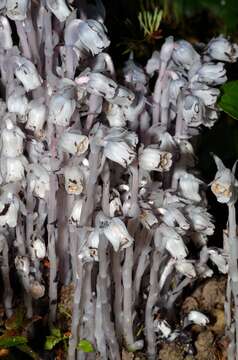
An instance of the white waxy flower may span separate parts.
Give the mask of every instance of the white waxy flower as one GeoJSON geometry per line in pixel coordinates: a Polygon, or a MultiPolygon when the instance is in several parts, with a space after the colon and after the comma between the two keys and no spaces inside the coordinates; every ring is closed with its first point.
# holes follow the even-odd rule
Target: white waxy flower
{"type": "Polygon", "coordinates": [[[15,63],[16,65],[15,70],[15,74],[18,79],[23,85],[26,91],[27,92],[33,90],[37,88],[41,85],[42,81],[41,77],[40,77],[34,64],[29,60],[23,57],[18,56],[16,59],[15,63]]]}
{"type": "Polygon", "coordinates": [[[123,109],[124,114],[127,121],[132,122],[137,121],[139,116],[142,112],[144,110],[145,104],[145,99],[143,95],[142,97],[140,97],[135,101],[134,101],[132,105],[128,106],[124,106],[123,109]]]}
{"type": "Polygon", "coordinates": [[[133,59],[129,58],[129,59],[125,64],[124,68],[123,69],[123,73],[126,84],[127,83],[134,86],[143,85],[145,85],[147,81],[147,79],[144,71],[142,67],[137,65],[134,61],[133,59]]]}
{"type": "Polygon", "coordinates": [[[11,112],[16,113],[21,116],[23,116],[26,114],[28,107],[28,100],[25,94],[25,91],[23,87],[21,86],[17,86],[19,87],[15,87],[9,95],[8,94],[7,103],[8,111],[11,112]]]}
{"type": "Polygon", "coordinates": [[[2,130],[1,135],[1,139],[2,145],[1,152],[3,156],[8,157],[17,157],[23,154],[23,141],[25,137],[24,133],[21,131],[19,127],[15,126],[11,120],[7,118],[6,123],[6,127],[2,130]]]}
{"type": "Polygon", "coordinates": [[[9,192],[10,193],[3,194],[1,198],[0,199],[0,226],[4,226],[7,225],[11,228],[12,228],[16,227],[17,223],[18,213],[20,206],[18,198],[13,194],[9,192]]]}
{"type": "Polygon", "coordinates": [[[188,317],[188,321],[192,323],[194,323],[201,326],[205,326],[210,322],[208,317],[202,313],[198,311],[194,310],[193,310],[189,312],[188,317]]]}
{"type": "Polygon", "coordinates": [[[188,126],[196,127],[202,124],[203,116],[204,109],[203,104],[200,98],[196,96],[191,95],[187,95],[184,99],[183,104],[183,115],[184,119],[188,126]]]}
{"type": "Polygon", "coordinates": [[[70,14],[71,13],[65,1],[66,0],[46,0],[46,2],[47,6],[56,17],[61,22],[65,21],[70,14]]]}
{"type": "Polygon", "coordinates": [[[139,219],[144,226],[149,230],[153,229],[154,227],[158,225],[158,220],[157,218],[149,208],[146,208],[146,204],[144,204],[143,203],[139,217],[139,219]],[[143,205],[145,206],[144,208],[143,205]]]}
{"type": "Polygon", "coordinates": [[[170,152],[162,151],[158,148],[146,147],[141,152],[139,156],[139,164],[142,169],[148,171],[157,171],[162,172],[169,171],[171,167],[172,163],[172,155],[170,152]]]}
{"type": "Polygon", "coordinates": [[[101,212],[97,214],[96,220],[96,224],[99,231],[99,232],[104,234],[113,247],[116,252],[131,246],[133,244],[134,240],[130,234],[129,234],[127,229],[125,225],[121,219],[116,217],[112,218],[107,217],[101,212]]]}
{"type": "Polygon", "coordinates": [[[236,201],[237,197],[237,181],[235,178],[234,173],[233,173],[235,169],[232,171],[224,166],[223,162],[216,156],[214,154],[214,159],[216,163],[218,171],[217,172],[214,180],[211,184],[211,189],[214,194],[216,197],[218,202],[223,203],[233,203],[236,201]]]}
{"type": "Polygon", "coordinates": [[[179,209],[178,210],[174,204],[171,205],[169,207],[169,205],[164,208],[158,208],[159,213],[162,215],[162,219],[165,224],[173,227],[178,225],[181,229],[186,230],[188,230],[190,226],[188,222],[185,217],[179,209]]]}
{"type": "Polygon", "coordinates": [[[25,170],[27,166],[28,162],[26,158],[24,156],[20,156],[15,158],[7,157],[2,157],[1,160],[1,173],[6,183],[13,182],[22,181],[25,176],[25,170]]]}
{"type": "Polygon", "coordinates": [[[103,23],[99,22],[95,20],[91,19],[84,21],[77,19],[75,19],[70,21],[65,30],[65,42],[67,46],[73,46],[77,48],[82,51],[88,52],[93,54],[91,55],[96,55],[102,52],[106,48],[111,44],[106,34],[107,30],[103,23]]]}
{"type": "Polygon", "coordinates": [[[118,216],[122,215],[122,205],[119,192],[115,189],[112,189],[112,192],[110,193],[109,206],[109,213],[110,217],[118,216]]]}
{"type": "Polygon", "coordinates": [[[64,168],[65,188],[68,194],[78,195],[81,194],[84,188],[84,177],[83,173],[78,166],[67,166],[64,168]]]}
{"type": "Polygon", "coordinates": [[[154,328],[156,332],[158,332],[162,333],[162,337],[166,339],[171,335],[172,331],[170,326],[167,322],[167,321],[159,319],[156,319],[154,322],[154,328]]]}
{"type": "Polygon", "coordinates": [[[190,43],[184,40],[179,40],[181,41],[176,42],[174,46],[174,49],[172,54],[172,58],[177,65],[182,65],[185,69],[189,70],[190,67],[196,62],[198,62],[200,57],[193,47],[190,43]]]}
{"type": "Polygon", "coordinates": [[[43,104],[43,99],[36,99],[38,100],[33,100],[29,103],[27,117],[26,129],[33,131],[36,135],[40,135],[41,133],[46,120],[46,107],[44,103],[43,104]]]}
{"type": "Polygon", "coordinates": [[[172,36],[171,36],[167,38],[166,39],[164,43],[161,48],[160,54],[160,58],[163,63],[167,63],[170,59],[174,48],[174,41],[172,36]]]}
{"type": "Polygon", "coordinates": [[[45,292],[45,286],[40,283],[37,281],[32,281],[30,282],[29,291],[30,293],[33,298],[34,299],[36,300],[44,296],[45,292]]]}
{"type": "Polygon", "coordinates": [[[110,98],[112,97],[105,96],[106,99],[111,103],[123,106],[131,106],[133,102],[135,99],[135,94],[130,90],[125,87],[119,85],[118,87],[117,85],[116,91],[114,97],[110,98]]]}
{"type": "Polygon", "coordinates": [[[126,118],[124,114],[123,109],[121,106],[115,104],[111,104],[109,103],[108,109],[106,113],[106,116],[109,123],[110,127],[124,127],[126,124],[126,118]]]}
{"type": "Polygon", "coordinates": [[[28,2],[29,4],[28,0],[7,0],[6,5],[7,12],[7,16],[12,20],[17,20],[21,21],[25,19],[26,19],[27,16],[28,2]]]}
{"type": "Polygon", "coordinates": [[[193,86],[192,93],[197,97],[201,99],[206,106],[212,106],[215,104],[220,93],[219,89],[215,88],[208,87],[207,85],[203,84],[198,84],[197,86],[193,86]]]}
{"type": "Polygon", "coordinates": [[[42,166],[38,164],[31,164],[28,169],[28,179],[30,188],[33,194],[37,197],[38,197],[45,200],[48,195],[50,190],[50,179],[48,171],[42,166]]]}
{"type": "Polygon", "coordinates": [[[32,138],[31,140],[27,142],[26,148],[28,153],[28,155],[30,162],[35,163],[41,162],[40,161],[44,155],[45,151],[45,147],[43,143],[43,142],[35,140],[37,139],[32,138]]]}
{"type": "Polygon", "coordinates": [[[0,47],[4,49],[4,50],[11,49],[13,45],[12,39],[11,34],[12,36],[12,31],[8,20],[7,17],[1,15],[0,18],[0,47]]]}
{"type": "Polygon", "coordinates": [[[113,80],[106,76],[98,72],[93,72],[89,74],[89,79],[87,83],[87,91],[90,93],[101,96],[105,97],[107,100],[111,99],[115,96],[118,85],[113,80]]]}
{"type": "Polygon", "coordinates": [[[203,182],[197,178],[193,175],[188,173],[185,173],[181,175],[179,179],[179,191],[181,196],[182,196],[186,199],[191,200],[197,202],[201,201],[201,197],[199,193],[199,188],[200,186],[203,182]]]}
{"type": "Polygon", "coordinates": [[[155,50],[152,55],[152,56],[148,61],[146,65],[146,70],[147,74],[153,76],[153,75],[155,71],[159,71],[160,67],[160,54],[159,52],[155,50]]]}
{"type": "Polygon", "coordinates": [[[228,273],[228,261],[227,257],[224,253],[220,252],[219,254],[219,251],[214,249],[209,249],[211,250],[208,250],[209,257],[212,262],[216,265],[218,269],[221,273],[226,274],[228,273]]]}
{"type": "Polygon", "coordinates": [[[213,234],[215,226],[212,222],[212,216],[207,212],[205,208],[198,206],[189,205],[185,208],[188,218],[190,219],[191,223],[192,226],[195,231],[200,232],[208,236],[213,234]]]}
{"type": "Polygon", "coordinates": [[[84,202],[83,199],[78,199],[74,201],[72,210],[69,218],[69,222],[76,225],[77,226],[79,226],[80,222],[80,219],[84,202]]]}
{"type": "Polygon", "coordinates": [[[24,256],[16,256],[15,260],[15,264],[16,270],[24,275],[28,276],[30,271],[30,262],[28,257],[24,256]]]}
{"type": "Polygon", "coordinates": [[[202,65],[202,66],[192,80],[193,81],[197,79],[200,82],[204,82],[209,85],[219,85],[225,83],[227,80],[226,71],[224,68],[224,64],[220,62],[215,64],[213,63],[206,63],[202,65]]]}
{"type": "Polygon", "coordinates": [[[175,267],[177,271],[189,278],[195,278],[196,276],[196,272],[194,267],[192,263],[186,260],[180,260],[175,263],[175,267]]]}
{"type": "Polygon", "coordinates": [[[104,139],[104,155],[109,159],[115,162],[120,164],[121,166],[126,167],[132,163],[135,158],[136,154],[135,148],[138,142],[138,138],[135,133],[131,133],[123,129],[119,128],[112,128],[110,132],[104,139]]]}
{"type": "Polygon", "coordinates": [[[207,264],[202,264],[204,265],[199,264],[195,264],[196,271],[199,276],[199,277],[204,278],[211,278],[213,275],[213,270],[208,267],[207,264]]]}
{"type": "Polygon", "coordinates": [[[50,100],[49,107],[49,121],[50,121],[59,126],[65,127],[69,125],[70,121],[71,118],[74,112],[76,107],[76,103],[75,99],[70,98],[64,94],[60,93],[52,96],[50,100]]]}
{"type": "Polygon", "coordinates": [[[207,53],[212,59],[221,61],[230,62],[236,62],[238,57],[238,46],[237,44],[233,44],[227,40],[227,39],[222,36],[218,36],[220,37],[214,38],[208,43],[207,48],[207,53]]]}
{"type": "Polygon", "coordinates": [[[45,243],[40,239],[38,238],[34,240],[33,241],[31,245],[31,255],[33,259],[38,258],[36,259],[42,260],[46,255],[46,248],[45,243]]]}
{"type": "Polygon", "coordinates": [[[167,250],[174,259],[184,259],[187,255],[188,251],[184,243],[182,238],[175,229],[166,225],[162,223],[156,230],[155,245],[162,251],[165,247],[167,250]]]}
{"type": "Polygon", "coordinates": [[[83,154],[87,151],[89,143],[89,140],[87,136],[83,135],[77,131],[75,130],[68,130],[70,131],[65,131],[60,138],[58,146],[64,151],[70,154],[79,156],[83,154]]]}

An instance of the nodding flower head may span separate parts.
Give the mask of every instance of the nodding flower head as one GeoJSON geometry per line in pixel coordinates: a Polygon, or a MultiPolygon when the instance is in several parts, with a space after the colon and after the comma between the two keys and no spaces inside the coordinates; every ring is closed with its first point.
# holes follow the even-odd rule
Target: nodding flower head
{"type": "Polygon", "coordinates": [[[65,188],[68,194],[72,195],[77,195],[81,194],[84,188],[84,177],[83,173],[78,166],[67,166],[64,168],[65,188]]]}
{"type": "Polygon", "coordinates": [[[66,28],[65,33],[65,42],[67,46],[73,46],[78,48],[79,50],[90,53],[93,55],[97,55],[110,45],[110,42],[106,34],[107,30],[105,26],[101,22],[91,19],[84,21],[77,19],[75,19],[70,21],[66,28]]]}
{"type": "Polygon", "coordinates": [[[17,20],[21,21],[27,18],[27,12],[29,1],[27,0],[7,0],[6,4],[7,16],[12,20],[17,20]]]}
{"type": "Polygon", "coordinates": [[[70,131],[65,131],[60,138],[58,146],[65,152],[70,154],[79,156],[87,151],[89,143],[88,137],[82,134],[75,130],[68,130],[70,131]]]}
{"type": "Polygon", "coordinates": [[[236,62],[238,57],[238,45],[232,43],[226,39],[222,36],[218,36],[220,37],[214,38],[208,43],[206,52],[212,59],[221,61],[230,62],[236,62]]]}
{"type": "Polygon", "coordinates": [[[164,172],[169,171],[172,165],[172,154],[169,152],[165,151],[161,151],[160,149],[152,147],[146,147],[146,148],[142,150],[139,156],[139,162],[140,166],[143,170],[150,171],[155,171],[164,172]]]}
{"type": "Polygon", "coordinates": [[[194,76],[194,79],[196,79],[200,82],[204,82],[208,85],[218,85],[222,84],[227,81],[226,71],[224,67],[224,63],[219,62],[215,64],[213,63],[204,63],[200,68],[197,73],[198,74],[194,76]]]}
{"type": "Polygon", "coordinates": [[[6,157],[14,157],[12,158],[19,156],[23,154],[23,141],[25,137],[24,133],[21,131],[19,127],[15,126],[15,124],[9,119],[7,119],[5,128],[2,131],[1,135],[2,151],[2,155],[6,157]]]}
{"type": "Polygon", "coordinates": [[[18,56],[17,58],[16,56],[15,67],[15,75],[18,79],[23,85],[26,91],[27,92],[33,90],[37,88],[41,85],[42,81],[42,80],[36,69],[35,65],[29,60],[23,57],[18,56]]]}
{"type": "Polygon", "coordinates": [[[199,62],[200,57],[193,47],[190,43],[184,40],[179,40],[181,41],[176,42],[174,46],[174,49],[172,54],[172,58],[177,65],[182,66],[186,69],[188,70],[195,62],[199,62]]]}
{"type": "Polygon", "coordinates": [[[233,171],[232,171],[224,166],[223,162],[218,157],[214,155],[214,159],[216,163],[217,167],[217,174],[216,172],[215,178],[211,184],[211,189],[214,194],[216,197],[218,202],[230,204],[236,202],[237,198],[237,188],[238,184],[236,179],[235,178],[234,174],[236,166],[236,163],[234,166],[233,171]]]}
{"type": "Polygon", "coordinates": [[[50,187],[50,179],[48,171],[42,166],[38,164],[30,164],[28,168],[28,177],[27,177],[30,189],[34,195],[35,196],[42,199],[46,199],[49,193],[50,187]]]}
{"type": "Polygon", "coordinates": [[[65,1],[66,0],[46,0],[46,2],[47,6],[56,17],[61,22],[65,21],[70,14],[71,13],[65,1]]]}

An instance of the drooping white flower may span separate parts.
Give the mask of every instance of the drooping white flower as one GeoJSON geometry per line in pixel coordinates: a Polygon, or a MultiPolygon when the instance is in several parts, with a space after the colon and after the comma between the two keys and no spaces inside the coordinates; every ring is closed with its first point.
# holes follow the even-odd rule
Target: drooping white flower
{"type": "Polygon", "coordinates": [[[13,44],[11,34],[12,36],[12,31],[8,20],[7,17],[1,15],[0,18],[0,47],[6,50],[12,48],[13,44]]]}
{"type": "Polygon", "coordinates": [[[31,61],[23,57],[17,56],[15,62],[15,75],[23,85],[26,91],[27,92],[33,90],[37,88],[41,85],[42,81],[40,75],[39,75],[35,66],[31,61]]]}
{"type": "Polygon", "coordinates": [[[89,80],[87,83],[87,91],[90,93],[101,96],[105,97],[108,100],[112,99],[115,95],[116,94],[116,90],[118,86],[115,81],[108,77],[98,72],[91,72],[89,75],[89,80]]]}
{"type": "Polygon", "coordinates": [[[60,22],[61,22],[65,21],[70,14],[70,11],[65,1],[66,0],[46,0],[47,7],[48,7],[57,18],[60,22]]]}
{"type": "Polygon", "coordinates": [[[196,276],[196,272],[194,267],[192,263],[186,260],[179,260],[175,263],[175,267],[177,271],[189,278],[195,278],[196,276]]]}
{"type": "Polygon", "coordinates": [[[155,50],[152,54],[151,58],[147,61],[146,68],[145,68],[148,75],[154,76],[153,75],[155,71],[159,71],[160,67],[160,56],[159,52],[155,50]]]}
{"type": "Polygon", "coordinates": [[[161,149],[150,147],[145,147],[141,152],[139,156],[139,164],[141,168],[147,171],[158,171],[160,172],[169,171],[170,168],[172,164],[172,154],[169,152],[159,150],[161,149]]]}
{"type": "Polygon", "coordinates": [[[136,155],[135,148],[138,142],[138,138],[136,134],[125,130],[120,128],[112,128],[108,134],[104,139],[104,155],[109,159],[115,162],[120,164],[121,166],[126,167],[134,160],[136,155]]]}
{"type": "Polygon", "coordinates": [[[44,103],[43,104],[43,99],[35,99],[37,100],[33,100],[29,103],[27,117],[26,129],[33,131],[36,135],[40,135],[46,120],[46,107],[44,103]]]}
{"type": "Polygon", "coordinates": [[[164,208],[158,208],[159,213],[162,215],[162,219],[165,224],[172,227],[177,226],[184,230],[188,230],[190,226],[189,223],[181,211],[173,204],[171,205],[169,205],[164,208]]]}
{"type": "Polygon", "coordinates": [[[201,326],[205,326],[210,322],[208,317],[202,313],[198,311],[194,310],[193,310],[189,312],[188,317],[188,321],[196,324],[201,326]]]}
{"type": "Polygon", "coordinates": [[[214,159],[216,163],[217,167],[217,172],[214,180],[211,184],[211,189],[214,194],[216,197],[218,202],[223,203],[231,203],[236,201],[237,197],[237,180],[235,179],[234,172],[224,166],[223,162],[218,157],[214,155],[214,159]]]}
{"type": "Polygon", "coordinates": [[[121,219],[116,217],[112,218],[107,217],[101,212],[97,214],[96,221],[96,225],[99,232],[103,233],[111,244],[116,252],[120,250],[124,249],[132,245],[134,241],[133,237],[129,234],[127,229],[125,225],[121,219]]]}
{"type": "Polygon", "coordinates": [[[143,68],[135,63],[133,59],[131,58],[129,58],[128,62],[127,60],[123,69],[123,73],[124,77],[126,83],[132,85],[136,87],[139,85],[145,85],[147,81],[146,75],[143,68]]]}
{"type": "Polygon", "coordinates": [[[214,229],[215,227],[212,221],[212,216],[207,212],[205,208],[199,206],[189,205],[185,208],[187,215],[187,216],[190,220],[192,226],[195,231],[200,232],[208,236],[213,234],[214,233],[214,229]]]}
{"type": "Polygon", "coordinates": [[[234,43],[235,44],[232,43],[222,36],[221,36],[214,38],[208,43],[207,48],[207,53],[212,59],[221,61],[232,62],[236,62],[238,57],[238,45],[234,43]]]}
{"type": "Polygon", "coordinates": [[[78,166],[66,166],[64,168],[65,188],[68,194],[78,195],[82,193],[84,186],[84,177],[83,173],[78,166]]]}
{"type": "Polygon", "coordinates": [[[6,5],[7,15],[10,19],[22,21],[22,20],[26,19],[27,15],[28,3],[30,2],[27,0],[7,0],[6,5]]]}
{"type": "Polygon", "coordinates": [[[221,251],[220,252],[216,249],[209,249],[208,252],[210,260],[216,265],[218,269],[221,273],[226,274],[228,273],[228,256],[221,251]]]}
{"type": "Polygon", "coordinates": [[[19,114],[20,116],[24,116],[26,114],[28,107],[28,100],[25,94],[25,91],[23,87],[21,86],[17,86],[10,92],[7,99],[7,103],[8,111],[11,112],[19,114]]]}
{"type": "Polygon", "coordinates": [[[192,80],[193,81],[197,79],[197,80],[201,82],[205,82],[208,85],[218,85],[222,84],[227,81],[226,71],[224,68],[224,64],[220,62],[219,62],[215,64],[213,63],[204,63],[199,70],[192,80]]]}
{"type": "Polygon", "coordinates": [[[181,41],[177,41],[174,45],[174,49],[172,54],[172,58],[176,64],[182,66],[186,69],[189,70],[190,67],[196,62],[198,62],[200,57],[193,47],[190,43],[184,40],[179,40],[181,41]]]}
{"type": "Polygon", "coordinates": [[[1,135],[1,141],[2,145],[1,150],[2,155],[6,157],[11,157],[13,158],[22,155],[23,151],[23,141],[25,137],[24,133],[21,131],[19,127],[15,126],[11,120],[7,118],[6,123],[6,127],[2,130],[1,135]]]}
{"type": "Polygon", "coordinates": [[[137,121],[138,119],[138,118],[144,109],[145,105],[145,100],[144,96],[137,98],[130,106],[124,106],[123,108],[123,112],[127,121],[132,122],[137,121]]]}
{"type": "Polygon", "coordinates": [[[106,113],[106,117],[109,123],[110,127],[124,127],[126,124],[126,118],[124,114],[123,109],[121,106],[114,104],[109,104],[108,109],[106,113]]]}
{"type": "Polygon", "coordinates": [[[48,195],[50,190],[50,179],[48,171],[42,166],[38,164],[30,164],[28,170],[28,180],[30,188],[33,194],[37,197],[38,197],[45,200],[48,195]]]}
{"type": "Polygon", "coordinates": [[[95,20],[91,19],[84,21],[77,19],[75,19],[70,21],[65,30],[65,42],[67,46],[73,46],[78,48],[79,50],[89,52],[93,55],[97,55],[110,45],[110,42],[106,34],[107,30],[104,24],[95,20]]]}
{"type": "Polygon", "coordinates": [[[59,126],[65,127],[69,125],[70,121],[71,118],[74,112],[76,105],[76,100],[72,98],[61,92],[62,93],[57,93],[51,97],[49,105],[49,121],[50,121],[59,126]]]}
{"type": "Polygon", "coordinates": [[[215,104],[220,93],[219,89],[215,88],[208,87],[207,85],[203,84],[196,84],[194,87],[193,85],[192,94],[201,99],[206,106],[212,106],[215,104]]]}
{"type": "Polygon", "coordinates": [[[199,193],[199,188],[202,183],[202,181],[197,178],[193,175],[188,173],[184,173],[184,174],[180,176],[179,181],[179,189],[180,195],[187,199],[198,202],[201,201],[201,197],[199,193]]]}
{"type": "Polygon", "coordinates": [[[165,248],[168,249],[167,250],[174,259],[184,259],[187,255],[188,250],[187,249],[181,236],[175,229],[162,223],[156,230],[155,240],[155,244],[158,249],[162,251],[164,247],[165,248]]]}
{"type": "Polygon", "coordinates": [[[59,140],[58,146],[64,151],[70,154],[79,156],[87,151],[89,143],[89,141],[88,137],[75,130],[68,130],[70,131],[65,131],[62,135],[59,140]]]}
{"type": "Polygon", "coordinates": [[[13,158],[11,157],[2,157],[1,160],[1,173],[6,183],[13,182],[21,181],[24,178],[25,174],[25,170],[27,166],[28,162],[26,158],[23,156],[13,158]]]}
{"type": "Polygon", "coordinates": [[[38,258],[36,259],[42,260],[46,255],[46,248],[45,244],[40,238],[36,238],[36,239],[32,241],[31,248],[31,256],[33,259],[38,258]]]}
{"type": "Polygon", "coordinates": [[[104,97],[111,103],[123,106],[127,106],[127,107],[131,106],[133,102],[135,99],[135,94],[129,89],[123,86],[119,85],[118,85],[116,89],[115,94],[113,97],[106,97],[108,96],[104,97]]]}

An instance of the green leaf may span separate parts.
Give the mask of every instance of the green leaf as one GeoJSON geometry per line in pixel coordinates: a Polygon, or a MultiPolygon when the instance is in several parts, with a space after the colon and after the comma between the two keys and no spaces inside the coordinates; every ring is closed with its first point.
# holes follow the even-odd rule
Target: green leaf
{"type": "Polygon", "coordinates": [[[44,345],[45,350],[52,350],[58,343],[62,341],[62,338],[57,337],[53,336],[47,336],[46,338],[45,347],[44,345]]]}
{"type": "Polygon", "coordinates": [[[78,349],[83,352],[88,353],[94,352],[95,351],[93,346],[88,340],[84,339],[80,340],[80,341],[77,347],[77,349],[78,349]]]}
{"type": "Polygon", "coordinates": [[[219,107],[225,112],[232,117],[238,120],[238,81],[236,80],[237,81],[232,81],[228,82],[221,87],[222,93],[222,94],[218,102],[219,107]]]}
{"type": "Polygon", "coordinates": [[[57,338],[62,338],[61,332],[59,328],[52,327],[51,330],[51,335],[57,338]]]}
{"type": "Polygon", "coordinates": [[[22,352],[23,352],[33,359],[36,360],[40,359],[39,358],[39,357],[28,345],[24,344],[23,345],[17,346],[17,350],[18,349],[22,352]]]}
{"type": "Polygon", "coordinates": [[[8,336],[2,335],[0,338],[0,347],[5,348],[14,347],[20,345],[26,344],[27,342],[27,338],[24,336],[8,336]]]}

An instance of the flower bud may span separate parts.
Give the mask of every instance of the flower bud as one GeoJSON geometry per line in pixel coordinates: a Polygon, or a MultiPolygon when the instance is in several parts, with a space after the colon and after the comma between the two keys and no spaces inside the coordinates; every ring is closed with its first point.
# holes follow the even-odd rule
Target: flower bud
{"type": "Polygon", "coordinates": [[[50,121],[59,126],[65,127],[69,126],[70,120],[75,110],[76,105],[76,101],[74,99],[68,98],[62,94],[56,94],[51,97],[49,105],[49,121],[50,121]]]}
{"type": "Polygon", "coordinates": [[[48,173],[44,167],[38,164],[31,164],[29,167],[28,174],[28,178],[29,186],[33,194],[37,197],[38,197],[45,200],[48,195],[50,190],[50,178],[48,173]]]}
{"type": "Polygon", "coordinates": [[[26,19],[27,15],[28,4],[28,0],[7,0],[6,6],[7,12],[7,16],[12,20],[17,20],[21,21],[25,19],[26,19]]]}
{"type": "Polygon", "coordinates": [[[152,55],[152,56],[148,61],[146,65],[146,70],[147,74],[153,76],[155,71],[159,71],[160,67],[160,54],[159,52],[155,50],[152,55]]]}
{"type": "Polygon", "coordinates": [[[58,146],[65,152],[70,154],[79,156],[87,151],[89,143],[88,137],[86,136],[81,134],[75,130],[68,130],[70,131],[65,131],[60,138],[58,146]]]}
{"type": "Polygon", "coordinates": [[[70,14],[70,11],[64,0],[46,0],[46,2],[47,6],[56,17],[61,22],[65,21],[70,14]]]}
{"type": "Polygon", "coordinates": [[[33,131],[36,135],[40,135],[44,125],[46,118],[46,106],[42,103],[43,99],[36,99],[38,100],[33,100],[29,103],[28,110],[27,118],[26,129],[33,131]]]}
{"type": "Polygon", "coordinates": [[[67,166],[64,168],[65,188],[68,194],[78,195],[82,193],[84,186],[84,177],[82,172],[79,167],[75,166],[67,166]]]}
{"type": "Polygon", "coordinates": [[[16,60],[15,75],[18,79],[23,85],[26,91],[27,92],[33,90],[37,88],[41,85],[42,81],[42,80],[38,73],[34,64],[29,60],[23,57],[18,56],[16,60]]]}
{"type": "Polygon", "coordinates": [[[199,83],[200,82],[204,82],[208,85],[220,85],[226,82],[227,80],[226,71],[224,68],[224,64],[220,62],[215,64],[213,63],[206,63],[202,65],[194,79],[198,78],[199,83]]]}
{"type": "Polygon", "coordinates": [[[23,116],[26,114],[28,107],[28,100],[26,96],[25,97],[25,92],[23,88],[24,87],[19,86],[17,87],[15,87],[12,92],[8,95],[7,102],[8,111],[11,112],[16,113],[21,116],[23,116]]]}
{"type": "Polygon", "coordinates": [[[159,150],[160,149],[149,147],[147,147],[142,150],[139,156],[139,164],[142,169],[148,171],[157,171],[162,172],[169,171],[172,164],[172,154],[168,152],[159,150]]]}
{"type": "Polygon", "coordinates": [[[38,238],[34,240],[31,245],[31,254],[33,259],[36,258],[40,260],[42,260],[46,255],[46,250],[45,243],[40,239],[38,238]]]}
{"type": "Polygon", "coordinates": [[[101,23],[95,20],[89,19],[85,21],[75,19],[70,21],[66,28],[65,33],[65,42],[67,46],[76,46],[79,50],[84,51],[91,52],[93,56],[100,53],[111,44],[106,34],[107,31],[105,26],[101,23]]]}
{"type": "Polygon", "coordinates": [[[25,137],[24,133],[20,130],[20,128],[14,125],[10,119],[6,119],[6,126],[2,131],[1,135],[2,149],[2,155],[6,157],[17,157],[23,154],[23,140],[25,137]]]}
{"type": "Polygon", "coordinates": [[[198,54],[190,43],[184,40],[179,40],[181,41],[176,42],[174,46],[174,49],[172,54],[172,58],[177,65],[182,66],[186,69],[189,70],[189,69],[197,60],[198,62],[200,57],[199,54],[198,54]]]}
{"type": "Polygon", "coordinates": [[[7,17],[5,17],[1,15],[0,18],[0,47],[4,49],[5,50],[11,49],[13,45],[11,34],[12,36],[12,33],[11,28],[8,20],[7,17]]]}
{"type": "Polygon", "coordinates": [[[206,316],[202,313],[198,311],[193,310],[189,312],[188,317],[188,321],[196,324],[201,326],[205,326],[210,322],[207,316],[206,316]]]}
{"type": "Polygon", "coordinates": [[[74,225],[79,226],[80,222],[80,220],[82,209],[84,203],[83,199],[77,199],[79,200],[75,200],[73,204],[73,209],[72,207],[71,213],[69,219],[69,223],[76,224],[74,225]]]}
{"type": "Polygon", "coordinates": [[[29,291],[33,299],[37,300],[38,299],[44,296],[45,292],[45,286],[41,284],[37,281],[31,281],[30,284],[29,291]]]}
{"type": "Polygon", "coordinates": [[[222,36],[212,39],[208,44],[207,49],[207,53],[212,59],[221,61],[230,62],[236,62],[238,57],[238,45],[230,43],[229,41],[222,36]]]}

